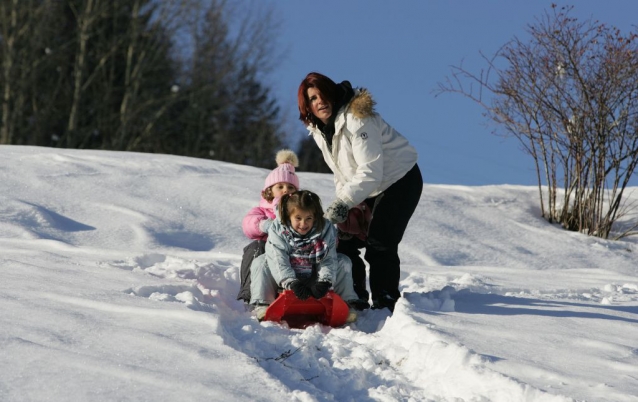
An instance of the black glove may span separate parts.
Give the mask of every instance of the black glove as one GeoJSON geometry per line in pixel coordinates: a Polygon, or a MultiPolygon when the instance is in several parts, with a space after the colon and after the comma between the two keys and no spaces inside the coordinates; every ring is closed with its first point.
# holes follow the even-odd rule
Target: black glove
{"type": "Polygon", "coordinates": [[[311,287],[312,295],[317,299],[319,299],[325,296],[331,287],[332,286],[331,282],[327,281],[320,281],[322,282],[317,282],[312,285],[311,287]]]}
{"type": "Polygon", "coordinates": [[[312,296],[312,292],[310,288],[299,280],[294,280],[288,285],[289,289],[293,291],[296,297],[301,300],[305,300],[312,296]]]}
{"type": "Polygon", "coordinates": [[[324,215],[326,219],[335,224],[343,222],[347,219],[348,215],[348,210],[349,210],[348,206],[344,202],[337,198],[327,209],[324,215]]]}

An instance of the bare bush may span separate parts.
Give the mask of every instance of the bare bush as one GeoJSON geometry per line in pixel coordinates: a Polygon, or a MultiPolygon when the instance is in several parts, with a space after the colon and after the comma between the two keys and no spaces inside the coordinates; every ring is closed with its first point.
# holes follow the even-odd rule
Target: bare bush
{"type": "MultiPolygon", "coordinates": [[[[569,16],[573,7],[553,7],[527,29],[531,38],[526,42],[515,38],[505,45],[491,58],[484,57],[488,67],[477,75],[466,70],[462,65],[453,67],[451,76],[438,85],[437,94],[452,92],[462,94],[481,105],[490,119],[505,130],[505,134],[516,137],[535,162],[542,215],[551,222],[557,222],[567,229],[605,238],[610,236],[614,223],[632,212],[633,206],[623,203],[623,195],[638,163],[638,33],[623,35],[618,29],[590,19],[583,22],[569,16]],[[484,98],[486,93],[492,95],[489,101],[484,98]]],[[[618,238],[638,233],[638,224],[630,224],[613,235],[618,238]]]]}

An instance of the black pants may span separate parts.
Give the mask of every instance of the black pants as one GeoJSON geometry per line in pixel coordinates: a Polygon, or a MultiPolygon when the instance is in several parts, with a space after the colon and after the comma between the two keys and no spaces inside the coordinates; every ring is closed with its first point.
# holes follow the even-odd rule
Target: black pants
{"type": "Polygon", "coordinates": [[[237,297],[237,300],[244,300],[245,303],[249,303],[251,298],[251,265],[254,259],[265,252],[265,241],[259,240],[255,240],[246,246],[243,250],[243,254],[240,272],[240,290],[237,297]]]}
{"type": "Polygon", "coordinates": [[[364,200],[369,207],[373,209],[373,216],[370,226],[367,241],[363,241],[355,237],[348,240],[340,239],[337,251],[346,255],[352,260],[353,278],[355,292],[361,299],[368,300],[369,296],[366,287],[366,276],[365,265],[360,255],[360,249],[365,247],[365,259],[370,267],[370,287],[373,302],[386,294],[397,300],[400,296],[399,288],[400,274],[400,260],[398,254],[398,246],[401,241],[406,228],[419,202],[423,186],[423,182],[419,166],[415,165],[405,176],[393,184],[380,195],[364,200]]]}

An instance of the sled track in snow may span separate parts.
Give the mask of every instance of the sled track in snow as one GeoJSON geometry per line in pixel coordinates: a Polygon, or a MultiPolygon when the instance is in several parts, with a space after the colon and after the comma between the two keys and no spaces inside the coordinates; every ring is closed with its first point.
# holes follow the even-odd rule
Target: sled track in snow
{"type": "Polygon", "coordinates": [[[490,359],[475,353],[464,346],[453,342],[429,323],[424,308],[442,308],[449,300],[449,295],[443,292],[413,293],[399,300],[393,316],[386,310],[368,310],[361,312],[357,322],[342,328],[331,328],[317,325],[301,330],[270,322],[258,323],[229,290],[238,288],[238,267],[232,262],[222,259],[207,264],[159,254],[153,254],[107,264],[120,269],[139,270],[147,274],[166,279],[169,284],[157,286],[142,286],[125,292],[138,296],[166,302],[181,302],[190,308],[208,314],[217,314],[219,322],[216,331],[228,345],[250,357],[277,381],[290,390],[291,400],[308,401],[444,401],[452,395],[461,400],[506,400],[563,401],[569,399],[549,394],[489,369],[490,359]]]}

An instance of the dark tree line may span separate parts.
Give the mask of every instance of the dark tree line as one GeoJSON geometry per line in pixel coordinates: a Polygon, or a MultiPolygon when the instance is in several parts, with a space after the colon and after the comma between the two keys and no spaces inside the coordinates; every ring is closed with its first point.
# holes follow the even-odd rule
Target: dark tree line
{"type": "Polygon", "coordinates": [[[273,167],[275,151],[285,145],[286,140],[279,108],[263,78],[271,69],[278,56],[273,46],[277,25],[271,10],[256,1],[238,3],[220,0],[0,0],[0,144],[8,144],[166,153],[213,159],[264,167],[273,167]]]}

